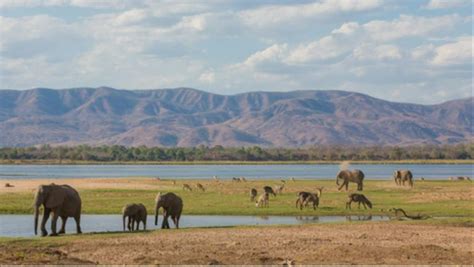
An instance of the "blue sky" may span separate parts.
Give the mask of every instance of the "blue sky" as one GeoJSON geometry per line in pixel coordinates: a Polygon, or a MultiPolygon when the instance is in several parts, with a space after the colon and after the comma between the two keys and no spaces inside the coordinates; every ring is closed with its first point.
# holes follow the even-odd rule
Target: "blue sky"
{"type": "Polygon", "coordinates": [[[170,1],[130,0],[115,1],[99,0],[0,0],[0,89],[27,89],[37,87],[62,88],[107,86],[126,89],[142,89],[190,87],[221,94],[232,94],[251,91],[280,91],[318,89],[322,90],[331,89],[357,91],[388,100],[429,104],[465,97],[472,96],[472,47],[472,0],[385,1],[379,0],[261,1],[170,1]]]}

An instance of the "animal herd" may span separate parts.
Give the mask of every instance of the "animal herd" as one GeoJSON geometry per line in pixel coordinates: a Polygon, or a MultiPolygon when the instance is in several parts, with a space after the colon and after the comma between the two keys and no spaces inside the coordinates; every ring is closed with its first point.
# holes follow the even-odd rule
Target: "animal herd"
{"type": "MultiPolygon", "coordinates": [[[[76,233],[81,234],[81,225],[80,227],[82,202],[78,192],[69,185],[58,185],[53,183],[48,185],[40,185],[36,192],[34,203],[34,231],[37,235],[39,212],[40,206],[44,206],[44,210],[40,226],[41,236],[48,235],[45,225],[51,214],[51,232],[50,236],[54,236],[65,233],[65,227],[68,218],[74,218],[76,225],[76,233]],[[62,221],[61,229],[57,230],[57,222],[60,217],[62,221]]],[[[158,193],[155,199],[155,225],[158,225],[158,215],[159,209],[163,208],[163,219],[161,228],[164,229],[170,228],[168,221],[170,216],[176,228],[179,228],[179,223],[183,207],[183,201],[179,196],[171,192],[166,193],[158,193]]],[[[140,203],[131,203],[125,205],[122,210],[122,215],[123,231],[129,230],[130,231],[139,230],[139,225],[142,224],[143,229],[146,230],[147,212],[146,207],[140,203]]],[[[250,191],[250,201],[255,201],[256,207],[269,207],[270,195],[275,197],[283,192],[286,181],[282,180],[280,184],[273,187],[269,186],[263,186],[263,192],[259,197],[257,189],[253,188],[250,191]]],[[[353,183],[357,184],[357,190],[362,192],[363,188],[364,173],[360,170],[342,170],[336,176],[336,184],[339,185],[338,189],[341,190],[344,186],[347,192],[349,183],[353,183]]],[[[297,193],[295,206],[301,210],[311,204],[314,209],[318,208],[322,194],[323,187],[318,187],[315,192],[302,191],[297,193]]],[[[403,186],[406,184],[413,188],[413,176],[410,170],[398,170],[393,173],[393,178],[397,186],[403,186]]],[[[353,193],[348,195],[346,203],[346,209],[350,209],[353,202],[358,204],[360,209],[361,204],[366,208],[372,208],[372,204],[365,195],[357,193],[353,193]]],[[[193,188],[188,184],[182,184],[183,191],[193,191],[193,188]]],[[[238,178],[234,177],[231,181],[238,182],[243,182],[248,181],[243,177],[238,178]]],[[[206,190],[202,184],[197,183],[195,189],[205,192],[206,190]]],[[[214,176],[213,179],[218,181],[218,177],[214,176]]],[[[292,177],[290,181],[296,181],[292,177]]]]}

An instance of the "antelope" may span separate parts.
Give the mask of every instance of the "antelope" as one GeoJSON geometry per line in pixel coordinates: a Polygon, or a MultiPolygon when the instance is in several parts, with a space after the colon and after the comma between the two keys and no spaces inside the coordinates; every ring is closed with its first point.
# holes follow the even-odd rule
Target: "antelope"
{"type": "Polygon", "coordinates": [[[192,190],[191,186],[187,184],[183,184],[182,189],[183,187],[183,191],[187,191],[186,190],[192,191],[192,190]]]}
{"type": "Polygon", "coordinates": [[[360,210],[360,204],[362,203],[365,209],[367,209],[367,205],[371,210],[372,208],[372,203],[362,194],[353,193],[348,196],[348,199],[346,203],[346,210],[347,208],[351,209],[351,204],[352,202],[356,202],[358,203],[358,207],[360,210]]]}
{"type": "Polygon", "coordinates": [[[261,194],[258,200],[257,202],[256,200],[256,207],[269,207],[269,194],[265,192],[266,193],[261,194]]]}
{"type": "Polygon", "coordinates": [[[198,189],[204,192],[205,192],[205,189],[203,185],[199,183],[197,183],[196,186],[198,189]]]}

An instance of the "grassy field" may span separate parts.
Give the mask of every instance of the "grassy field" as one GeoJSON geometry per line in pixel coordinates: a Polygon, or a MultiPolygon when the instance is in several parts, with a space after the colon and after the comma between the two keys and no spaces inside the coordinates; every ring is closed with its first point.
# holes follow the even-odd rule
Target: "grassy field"
{"type": "MultiPolygon", "coordinates": [[[[44,160],[12,160],[0,159],[0,165],[27,165],[31,164],[38,165],[51,165],[55,164],[76,165],[154,165],[284,165],[307,164],[340,164],[342,161],[263,161],[104,161],[63,160],[50,159],[44,160]]],[[[417,160],[383,160],[379,161],[375,160],[351,161],[352,164],[474,164],[474,160],[470,160],[434,159],[432,160],[428,159],[421,159],[417,160]]]]}
{"type": "MultiPolygon", "coordinates": [[[[248,191],[255,187],[261,192],[263,186],[280,184],[281,180],[265,180],[241,182],[202,180],[160,180],[145,178],[98,178],[94,179],[29,180],[4,180],[15,187],[0,187],[0,213],[31,214],[34,191],[38,185],[53,182],[72,185],[80,192],[83,202],[83,212],[91,214],[118,214],[126,203],[143,202],[152,214],[156,193],[171,191],[181,196],[184,202],[184,214],[273,215],[312,215],[387,214],[387,210],[395,207],[404,209],[410,214],[420,213],[436,217],[427,220],[372,222],[351,222],[292,225],[216,227],[127,232],[88,233],[80,235],[70,234],[54,238],[0,238],[0,264],[228,264],[267,264],[280,265],[288,259],[302,264],[473,264],[472,231],[474,224],[472,183],[468,181],[416,181],[413,189],[396,186],[393,181],[366,181],[363,193],[375,204],[372,210],[358,210],[356,204],[351,211],[344,208],[348,192],[338,191],[334,180],[308,180],[286,181],[284,193],[270,199],[270,208],[258,208],[249,200],[248,191]],[[309,208],[302,211],[295,208],[296,192],[303,190],[311,191],[320,186],[324,187],[320,208],[315,211],[309,208]],[[191,185],[194,190],[190,192],[181,190],[183,182],[191,185]],[[197,192],[196,186],[198,182],[205,186],[206,192],[197,192]]],[[[349,193],[354,191],[355,185],[351,184],[349,193]]]]}
{"type": "MultiPolygon", "coordinates": [[[[411,189],[407,187],[397,187],[393,181],[366,181],[363,192],[372,202],[374,206],[372,210],[357,209],[357,205],[353,205],[352,210],[345,210],[345,203],[348,193],[344,191],[338,191],[334,180],[307,180],[287,181],[283,193],[275,197],[271,196],[269,208],[256,208],[254,203],[249,200],[249,189],[256,188],[261,194],[263,185],[273,186],[281,183],[281,180],[265,180],[242,182],[203,180],[178,180],[174,183],[170,180],[158,180],[147,178],[135,178],[131,179],[64,179],[60,183],[70,184],[79,190],[83,203],[83,213],[90,214],[119,214],[123,206],[128,203],[144,203],[151,214],[153,212],[154,200],[157,192],[175,192],[183,198],[184,204],[183,214],[232,215],[338,215],[361,214],[387,214],[387,210],[391,208],[402,208],[410,214],[420,213],[432,216],[460,216],[468,218],[474,217],[472,183],[468,181],[415,181],[415,187],[411,189]],[[301,211],[295,208],[296,193],[300,191],[313,191],[320,186],[324,187],[319,209],[315,210],[308,208],[301,211]],[[182,183],[186,183],[193,187],[193,192],[182,190],[182,183]],[[198,182],[204,185],[206,192],[200,192],[195,188],[198,182]]],[[[32,214],[33,190],[40,184],[48,183],[54,180],[10,180],[15,187],[0,189],[0,214],[32,214]]],[[[350,184],[350,192],[355,191],[355,184],[350,184]]]]}

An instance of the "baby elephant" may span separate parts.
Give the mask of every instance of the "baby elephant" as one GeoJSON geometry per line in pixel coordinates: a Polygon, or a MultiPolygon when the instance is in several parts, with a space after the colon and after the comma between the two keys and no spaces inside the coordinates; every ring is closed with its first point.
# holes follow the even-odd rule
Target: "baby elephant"
{"type": "Polygon", "coordinates": [[[261,195],[260,196],[258,200],[257,202],[256,200],[256,207],[269,207],[269,194],[266,192],[261,195]]]}
{"type": "Polygon", "coordinates": [[[351,203],[353,202],[357,202],[358,204],[358,208],[360,209],[361,202],[366,210],[367,209],[367,205],[371,210],[372,208],[372,203],[362,194],[353,193],[348,196],[348,200],[346,203],[346,210],[347,208],[351,209],[351,203]]]}
{"type": "Polygon", "coordinates": [[[123,217],[123,231],[125,231],[126,219],[128,218],[127,228],[129,231],[133,231],[135,227],[135,222],[136,224],[136,229],[138,232],[140,222],[144,223],[143,224],[143,230],[146,230],[147,211],[145,206],[141,203],[137,204],[133,203],[132,204],[128,204],[124,207],[122,211],[123,217]]]}
{"type": "Polygon", "coordinates": [[[255,201],[256,196],[257,198],[257,194],[258,194],[256,189],[254,188],[253,187],[250,191],[250,200],[251,202],[255,201]]]}

